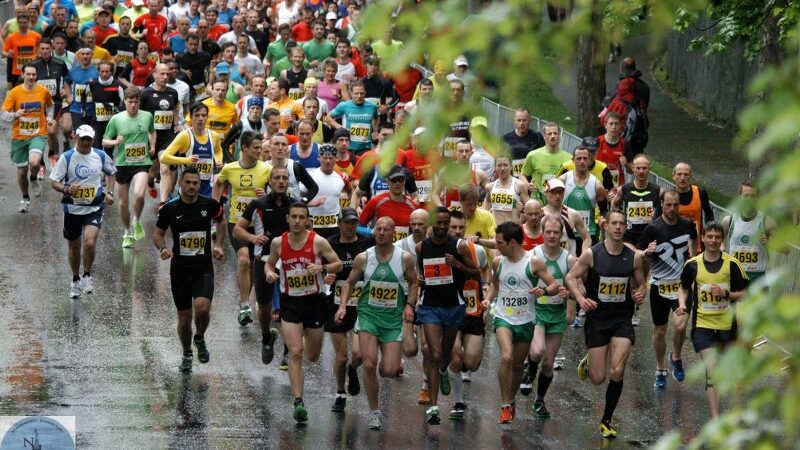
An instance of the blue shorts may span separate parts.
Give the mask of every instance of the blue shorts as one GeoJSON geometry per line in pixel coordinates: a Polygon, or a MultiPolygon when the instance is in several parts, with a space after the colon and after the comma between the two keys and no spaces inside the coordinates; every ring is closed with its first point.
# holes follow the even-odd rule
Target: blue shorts
{"type": "Polygon", "coordinates": [[[444,329],[449,329],[458,328],[464,320],[465,314],[465,305],[461,305],[450,307],[445,307],[427,306],[423,304],[418,307],[417,314],[417,321],[421,324],[432,324],[439,325],[444,329]]]}

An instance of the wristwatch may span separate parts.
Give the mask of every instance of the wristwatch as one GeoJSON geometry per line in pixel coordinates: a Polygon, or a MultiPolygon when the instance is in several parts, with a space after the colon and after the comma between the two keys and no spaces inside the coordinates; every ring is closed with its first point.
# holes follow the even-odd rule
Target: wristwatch
{"type": "Polygon", "coordinates": [[[321,272],[323,276],[326,276],[328,273],[327,267],[324,263],[322,266],[322,272],[321,272]]]}

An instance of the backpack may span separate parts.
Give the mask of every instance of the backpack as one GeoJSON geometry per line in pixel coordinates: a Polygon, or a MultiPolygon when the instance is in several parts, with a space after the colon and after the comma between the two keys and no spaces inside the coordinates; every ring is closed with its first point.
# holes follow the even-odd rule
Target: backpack
{"type": "Polygon", "coordinates": [[[635,153],[639,153],[643,151],[647,144],[649,139],[648,131],[649,125],[649,121],[646,113],[642,107],[638,95],[631,104],[623,101],[626,106],[626,112],[624,116],[625,124],[625,130],[622,136],[631,146],[635,153]]]}

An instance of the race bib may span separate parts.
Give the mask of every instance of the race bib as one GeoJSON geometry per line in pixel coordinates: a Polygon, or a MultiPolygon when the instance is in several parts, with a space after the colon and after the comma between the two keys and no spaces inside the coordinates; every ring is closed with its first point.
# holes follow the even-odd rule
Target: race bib
{"type": "Polygon", "coordinates": [[[524,165],[525,161],[525,159],[514,159],[516,160],[512,160],[512,175],[516,177],[518,177],[521,173],[522,175],[522,169],[524,165]]]}
{"type": "Polygon", "coordinates": [[[590,226],[591,217],[593,213],[593,210],[592,212],[588,211],[584,211],[580,210],[582,211],[578,211],[586,227],[589,228],[590,226]]]}
{"type": "Polygon", "coordinates": [[[492,204],[492,209],[499,211],[505,211],[507,212],[512,211],[516,203],[513,195],[509,193],[500,191],[502,192],[492,192],[490,196],[490,201],[492,204]]]}
{"type": "Polygon", "coordinates": [[[625,301],[626,296],[629,277],[610,277],[600,276],[598,291],[598,298],[601,302],[608,303],[619,303],[625,301]]]}
{"type": "Polygon", "coordinates": [[[125,159],[126,163],[132,164],[141,163],[145,162],[147,158],[147,153],[146,144],[142,143],[131,143],[129,144],[125,144],[125,159]]]}
{"type": "Polygon", "coordinates": [[[306,296],[314,294],[318,292],[315,276],[311,274],[305,269],[295,269],[293,270],[288,270],[286,273],[287,292],[289,296],[306,296]]]}
{"type": "Polygon", "coordinates": [[[173,124],[173,111],[171,110],[169,111],[156,111],[154,114],[154,128],[157,130],[168,130],[172,128],[173,124]]]}
{"type": "MultiPolygon", "coordinates": [[[[552,296],[544,295],[537,299],[537,304],[544,305],[560,305],[564,303],[564,298],[557,294],[552,296]]],[[[563,279],[558,279],[559,284],[563,285],[563,279]]],[[[547,287],[543,287],[544,290],[547,287]]]]}
{"type": "Polygon", "coordinates": [[[40,127],[40,122],[39,117],[32,117],[20,116],[19,119],[19,134],[23,136],[34,136],[38,134],[40,127]]]}
{"type": "Polygon", "coordinates": [[[203,83],[198,83],[193,86],[195,91],[195,96],[198,97],[204,94],[205,94],[206,89],[206,85],[203,83]]]}
{"type": "Polygon", "coordinates": [[[55,79],[41,79],[37,81],[37,82],[44,87],[48,89],[48,91],[53,98],[56,94],[57,88],[57,83],[55,79]]]}
{"type": "Polygon", "coordinates": [[[335,215],[318,215],[312,217],[313,224],[313,228],[332,228],[337,227],[338,223],[338,216],[334,214],[335,215]]]}
{"type": "MultiPolygon", "coordinates": [[[[698,288],[698,299],[700,303],[700,307],[702,311],[710,313],[720,313],[726,310],[730,307],[730,300],[718,296],[714,296],[711,290],[711,284],[701,284],[698,288]]],[[[718,286],[722,289],[728,290],[729,287],[728,283],[719,283],[718,286]]]]}
{"type": "Polygon", "coordinates": [[[609,171],[611,175],[614,187],[618,187],[619,185],[620,171],[618,170],[612,170],[610,169],[609,171]]]}
{"type": "Polygon", "coordinates": [[[649,224],[652,220],[652,215],[654,210],[652,201],[641,201],[637,202],[629,202],[627,205],[627,222],[632,225],[649,224]]]}
{"type": "Polygon", "coordinates": [[[659,295],[664,298],[674,300],[678,299],[678,291],[680,287],[680,279],[668,279],[666,280],[659,280],[653,283],[659,295]]]}
{"type": "Polygon", "coordinates": [[[370,285],[368,295],[368,305],[381,308],[396,308],[398,303],[399,283],[395,282],[374,281],[370,281],[369,284],[370,285]]]}
{"type": "Polygon", "coordinates": [[[452,211],[460,211],[461,209],[461,205],[459,201],[452,201],[449,206],[448,209],[452,211]]]}
{"type": "Polygon", "coordinates": [[[127,67],[134,57],[134,53],[129,51],[118,50],[115,58],[117,62],[118,66],[127,67]]]}
{"type": "Polygon", "coordinates": [[[405,227],[397,226],[395,228],[395,234],[394,234],[392,242],[397,242],[408,237],[409,233],[409,227],[405,227]]]}
{"type": "Polygon", "coordinates": [[[196,168],[199,174],[201,180],[211,180],[213,173],[213,159],[200,159],[190,165],[196,168]]]}
{"type": "Polygon", "coordinates": [[[99,103],[95,103],[95,117],[98,122],[108,122],[115,113],[113,109],[105,104],[97,102],[99,103]]]}
{"type": "Polygon", "coordinates": [[[453,283],[452,267],[446,263],[444,257],[439,258],[423,258],[423,272],[426,285],[436,285],[449,284],[453,283]]]}
{"type": "Polygon", "coordinates": [[[251,197],[241,196],[237,196],[232,199],[231,206],[231,210],[236,222],[240,219],[250,201],[254,199],[251,197]]]}
{"type": "Polygon", "coordinates": [[[466,305],[465,314],[470,315],[476,315],[479,313],[478,300],[478,293],[476,289],[472,289],[462,291],[464,299],[466,305]]]}
{"type": "Polygon", "coordinates": [[[96,195],[96,187],[87,185],[79,185],[77,190],[72,196],[73,204],[80,205],[88,205],[92,203],[96,195]]]}
{"type": "Polygon", "coordinates": [[[349,207],[350,203],[350,199],[344,196],[342,196],[341,198],[340,196],[339,202],[340,208],[344,208],[349,207]]]}
{"type": "Polygon", "coordinates": [[[88,88],[88,84],[75,84],[74,89],[75,93],[74,98],[75,101],[80,102],[84,93],[87,97],[85,102],[92,102],[93,98],[91,92],[88,88]]]}
{"type": "Polygon", "coordinates": [[[512,292],[499,298],[499,303],[504,315],[512,319],[523,320],[531,316],[531,313],[528,296],[523,294],[519,294],[515,292],[512,292]]]}
{"type": "Polygon", "coordinates": [[[465,139],[457,137],[445,137],[443,143],[443,155],[446,157],[452,157],[455,153],[458,142],[459,142],[465,139]]]}
{"type": "Polygon", "coordinates": [[[357,123],[353,123],[349,126],[351,141],[361,143],[366,143],[370,142],[370,135],[371,125],[369,124],[357,123]]]}
{"type": "MultiPolygon", "coordinates": [[[[358,281],[353,288],[350,297],[347,301],[347,306],[357,306],[359,300],[363,289],[364,283],[363,281],[358,281]]],[[[346,280],[337,280],[334,285],[334,304],[339,305],[341,301],[342,288],[346,280]]]]}
{"type": "Polygon", "coordinates": [[[763,269],[761,263],[759,248],[755,246],[738,245],[732,255],[736,259],[737,259],[742,267],[746,271],[755,272],[763,269]]]}
{"type": "Polygon", "coordinates": [[[304,93],[302,89],[298,87],[294,87],[289,89],[289,93],[288,94],[289,98],[296,101],[301,99],[304,97],[304,93]]]}
{"type": "Polygon", "coordinates": [[[206,242],[206,231],[193,231],[191,232],[183,232],[179,233],[179,252],[180,256],[194,256],[203,255],[204,253],[206,242]]]}
{"type": "Polygon", "coordinates": [[[430,198],[432,190],[432,180],[415,180],[416,188],[417,186],[417,191],[418,199],[420,203],[427,202],[430,198]]]}

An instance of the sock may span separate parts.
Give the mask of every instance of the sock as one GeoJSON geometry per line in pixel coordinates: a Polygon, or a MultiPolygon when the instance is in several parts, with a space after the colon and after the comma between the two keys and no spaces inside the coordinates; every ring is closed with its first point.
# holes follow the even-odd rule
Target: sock
{"type": "Polygon", "coordinates": [[[553,379],[553,376],[546,376],[543,371],[538,376],[537,395],[537,399],[543,399],[553,379]]]}
{"type": "Polygon", "coordinates": [[[271,341],[272,335],[269,329],[268,329],[266,333],[262,333],[262,345],[270,345],[271,341]]]}
{"type": "Polygon", "coordinates": [[[512,406],[509,404],[503,404],[502,403],[501,408],[509,408],[512,406]]]}
{"type": "Polygon", "coordinates": [[[375,410],[371,411],[371,414],[374,415],[380,415],[380,410],[375,410]]]}
{"type": "Polygon", "coordinates": [[[463,386],[463,382],[460,375],[460,372],[450,370],[451,386],[453,398],[455,403],[464,403],[463,386]]]}
{"type": "Polygon", "coordinates": [[[298,397],[294,399],[294,406],[303,405],[304,403],[302,397],[298,397]]]}
{"type": "Polygon", "coordinates": [[[609,424],[615,410],[623,388],[623,381],[618,381],[610,380],[607,388],[604,412],[602,422],[609,424]]]}
{"type": "Polygon", "coordinates": [[[337,397],[338,395],[342,395],[342,396],[346,395],[346,394],[345,390],[337,390],[337,397]]]}
{"type": "Polygon", "coordinates": [[[30,201],[30,197],[28,193],[26,193],[22,195],[23,200],[28,201],[30,201]]]}
{"type": "Polygon", "coordinates": [[[73,282],[77,282],[80,281],[80,276],[78,275],[73,275],[73,282]]]}
{"type": "Polygon", "coordinates": [[[532,380],[534,380],[536,377],[538,370],[538,368],[539,362],[531,360],[530,359],[529,364],[528,371],[532,380]]]}
{"type": "Polygon", "coordinates": [[[194,340],[195,342],[200,341],[204,341],[204,336],[202,335],[195,334],[194,336],[194,340]]]}
{"type": "Polygon", "coordinates": [[[87,277],[91,276],[89,271],[84,271],[83,276],[83,277],[87,277]]]}
{"type": "Polygon", "coordinates": [[[429,390],[428,380],[427,376],[423,376],[422,390],[429,390]]]}
{"type": "Polygon", "coordinates": [[[288,354],[288,348],[284,343],[284,350],[283,354],[286,355],[288,354]]]}

